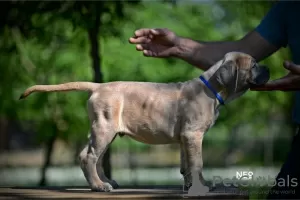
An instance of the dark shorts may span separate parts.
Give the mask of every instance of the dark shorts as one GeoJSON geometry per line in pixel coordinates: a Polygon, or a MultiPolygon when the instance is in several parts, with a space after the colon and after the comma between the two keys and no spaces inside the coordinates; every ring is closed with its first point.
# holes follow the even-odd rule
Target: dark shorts
{"type": "Polygon", "coordinates": [[[291,148],[286,160],[281,169],[277,177],[276,178],[276,183],[277,183],[269,192],[267,199],[300,199],[300,125],[298,125],[296,132],[296,133],[293,139],[291,148]]]}

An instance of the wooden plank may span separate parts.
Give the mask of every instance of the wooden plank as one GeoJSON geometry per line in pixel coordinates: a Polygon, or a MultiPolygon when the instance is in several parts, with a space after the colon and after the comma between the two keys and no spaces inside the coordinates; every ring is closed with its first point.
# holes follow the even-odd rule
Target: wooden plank
{"type": "Polygon", "coordinates": [[[109,199],[249,199],[248,195],[240,193],[210,192],[204,196],[188,197],[186,192],[183,192],[180,187],[170,187],[166,186],[164,187],[125,187],[118,189],[116,189],[111,192],[93,192],[89,189],[85,187],[36,187],[32,188],[18,187],[4,187],[0,188],[0,199],[11,199],[15,200],[20,199],[30,199],[34,200],[47,199],[109,199]]]}

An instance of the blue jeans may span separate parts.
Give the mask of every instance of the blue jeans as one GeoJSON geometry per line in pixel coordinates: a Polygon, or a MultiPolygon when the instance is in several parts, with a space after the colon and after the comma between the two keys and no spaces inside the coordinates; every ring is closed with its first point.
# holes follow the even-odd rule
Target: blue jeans
{"type": "Polygon", "coordinates": [[[277,177],[276,178],[276,183],[277,183],[269,192],[267,199],[300,199],[300,125],[298,125],[297,128],[296,133],[293,139],[291,149],[286,160],[281,169],[277,177]],[[292,177],[293,179],[294,177],[295,183],[291,184],[292,177]],[[280,182],[282,184],[277,184],[280,182]]]}

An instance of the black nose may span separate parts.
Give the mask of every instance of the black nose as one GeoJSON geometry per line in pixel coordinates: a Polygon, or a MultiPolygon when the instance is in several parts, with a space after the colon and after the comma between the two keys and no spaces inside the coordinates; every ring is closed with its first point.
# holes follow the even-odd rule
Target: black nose
{"type": "Polygon", "coordinates": [[[257,69],[258,69],[258,71],[257,75],[255,79],[255,83],[256,81],[258,85],[263,84],[265,84],[270,78],[270,72],[268,67],[264,65],[260,65],[257,69]]]}

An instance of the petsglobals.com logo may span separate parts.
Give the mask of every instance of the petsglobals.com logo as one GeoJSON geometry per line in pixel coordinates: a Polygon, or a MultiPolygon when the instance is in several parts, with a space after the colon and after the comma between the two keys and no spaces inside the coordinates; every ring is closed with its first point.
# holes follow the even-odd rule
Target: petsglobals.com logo
{"type": "Polygon", "coordinates": [[[245,180],[251,180],[253,177],[254,173],[251,171],[237,171],[236,174],[236,178],[240,180],[240,179],[245,180]]]}
{"type": "Polygon", "coordinates": [[[278,178],[278,180],[274,177],[269,176],[265,177],[264,176],[260,176],[254,177],[256,176],[252,173],[247,173],[243,174],[239,174],[239,176],[236,176],[232,178],[223,178],[219,176],[214,176],[212,182],[212,183],[214,187],[221,184],[222,185],[226,187],[233,187],[231,186],[238,187],[265,187],[263,186],[271,187],[275,186],[275,185],[279,187],[297,187],[298,185],[298,179],[294,177],[292,177],[288,175],[284,178],[278,178]]]}

